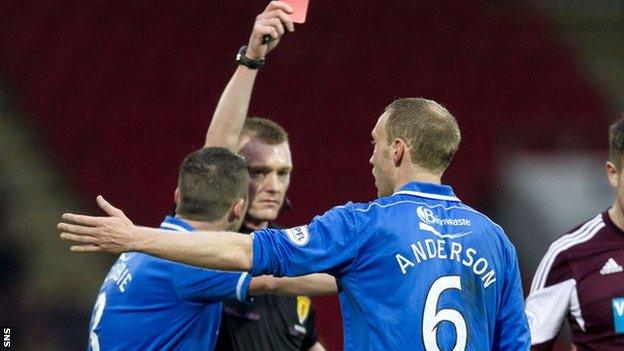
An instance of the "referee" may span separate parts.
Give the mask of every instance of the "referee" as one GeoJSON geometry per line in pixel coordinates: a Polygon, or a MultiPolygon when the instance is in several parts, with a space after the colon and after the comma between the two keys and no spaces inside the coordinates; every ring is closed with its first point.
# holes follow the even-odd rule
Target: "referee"
{"type": "MultiPolygon", "coordinates": [[[[294,31],[294,26],[288,14],[293,10],[284,2],[274,1],[257,17],[247,45],[242,47],[237,58],[238,67],[222,93],[206,135],[205,147],[225,147],[243,156],[249,162],[250,170],[249,207],[240,232],[248,233],[265,228],[280,229],[274,223],[285,200],[285,195],[290,183],[290,175],[293,168],[288,136],[282,127],[272,121],[262,118],[247,118],[251,94],[257,74],[264,63],[268,52],[275,48],[286,31],[294,31]],[[266,45],[263,40],[265,35],[273,35],[273,40],[266,45]]],[[[249,303],[234,301],[224,303],[221,327],[216,349],[220,351],[253,351],[257,350],[296,351],[323,351],[324,348],[318,340],[315,324],[316,319],[314,305],[308,296],[291,296],[270,294],[256,297],[249,303]]],[[[334,277],[317,275],[311,283],[315,286],[326,286],[326,291],[337,292],[334,277]]]]}

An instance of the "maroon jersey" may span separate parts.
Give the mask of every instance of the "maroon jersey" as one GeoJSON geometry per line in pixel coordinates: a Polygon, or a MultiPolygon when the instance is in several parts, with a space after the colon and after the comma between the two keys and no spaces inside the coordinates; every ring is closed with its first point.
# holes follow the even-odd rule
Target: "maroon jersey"
{"type": "Polygon", "coordinates": [[[554,342],[560,330],[563,320],[567,317],[571,327],[572,341],[579,350],[624,350],[624,274],[622,266],[624,262],[624,232],[615,226],[606,212],[597,216],[558,239],[551,246],[537,269],[526,304],[526,311],[530,325],[533,350],[551,350],[554,342]]]}

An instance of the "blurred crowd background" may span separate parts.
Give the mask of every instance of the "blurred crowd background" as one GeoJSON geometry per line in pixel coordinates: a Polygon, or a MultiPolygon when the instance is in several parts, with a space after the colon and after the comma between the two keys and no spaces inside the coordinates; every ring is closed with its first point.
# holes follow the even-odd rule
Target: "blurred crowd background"
{"type": "MultiPolygon", "coordinates": [[[[606,155],[608,125],[624,112],[624,2],[616,0],[572,1],[341,1],[311,0],[307,23],[286,36],[261,70],[252,101],[251,114],[276,120],[290,132],[295,167],[289,194],[293,209],[281,213],[278,223],[288,226],[307,222],[315,215],[349,200],[368,201],[376,194],[370,170],[370,132],[383,108],[395,98],[421,96],[441,102],[457,117],[464,136],[460,150],[444,178],[463,201],[484,212],[503,225],[518,249],[526,293],[537,264],[552,240],[566,230],[610,206],[613,197],[602,169],[606,155]]],[[[94,197],[102,193],[138,224],[155,226],[172,207],[178,164],[186,154],[200,147],[214,107],[235,66],[234,55],[247,40],[255,17],[267,4],[265,0],[156,1],[0,1],[0,324],[12,329],[14,349],[72,350],[86,347],[89,316],[97,293],[113,257],[71,254],[66,243],[59,241],[55,225],[65,210],[97,214],[94,197]]],[[[316,299],[320,338],[332,351],[342,348],[340,313],[336,297],[316,299]]]]}

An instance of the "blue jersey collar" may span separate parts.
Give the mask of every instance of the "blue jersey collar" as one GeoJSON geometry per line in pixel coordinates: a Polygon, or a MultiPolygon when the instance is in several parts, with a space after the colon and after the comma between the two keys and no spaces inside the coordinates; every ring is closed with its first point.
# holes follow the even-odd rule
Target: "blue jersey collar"
{"type": "Polygon", "coordinates": [[[160,228],[165,229],[176,231],[185,232],[195,231],[195,228],[189,224],[185,221],[181,219],[170,216],[166,216],[164,221],[161,224],[160,228]]]}
{"type": "Polygon", "coordinates": [[[454,192],[450,186],[431,183],[415,182],[410,182],[402,187],[399,191],[396,192],[392,195],[409,195],[433,199],[439,200],[460,202],[461,200],[455,196],[454,192]]]}

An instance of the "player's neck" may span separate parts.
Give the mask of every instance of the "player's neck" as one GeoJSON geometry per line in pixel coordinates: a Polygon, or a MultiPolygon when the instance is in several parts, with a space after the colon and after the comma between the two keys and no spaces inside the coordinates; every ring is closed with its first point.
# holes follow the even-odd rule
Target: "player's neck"
{"type": "Polygon", "coordinates": [[[183,220],[190,225],[197,231],[232,231],[233,229],[225,220],[221,220],[209,222],[191,220],[183,217],[183,216],[176,215],[176,218],[183,220]]]}
{"type": "Polygon", "coordinates": [[[624,231],[624,215],[623,210],[616,198],[614,203],[608,211],[608,214],[612,222],[620,229],[624,231]]]}
{"type": "Polygon", "coordinates": [[[397,191],[407,184],[413,182],[431,183],[436,184],[441,184],[441,174],[435,174],[423,169],[419,167],[407,167],[403,169],[399,169],[396,179],[394,191],[397,191]]]}

